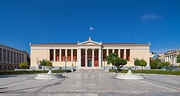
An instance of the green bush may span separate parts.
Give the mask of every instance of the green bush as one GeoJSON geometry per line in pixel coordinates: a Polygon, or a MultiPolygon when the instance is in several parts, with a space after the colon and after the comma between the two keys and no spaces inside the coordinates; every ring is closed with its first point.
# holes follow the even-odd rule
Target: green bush
{"type": "MultiPolygon", "coordinates": [[[[173,71],[159,70],[131,70],[133,74],[134,73],[139,73],[152,74],[160,74],[173,75],[180,75],[180,71],[173,71]]],[[[122,70],[117,73],[127,73],[128,70],[122,70]]],[[[109,72],[114,72],[114,70],[110,69],[109,72]]]]}
{"type": "MultiPolygon", "coordinates": [[[[33,74],[42,73],[46,73],[49,71],[39,70],[34,70],[30,71],[24,70],[19,71],[7,70],[1,70],[0,73],[0,75],[10,75],[23,74],[33,74]]],[[[63,70],[53,70],[52,69],[53,73],[58,73],[71,72],[71,70],[65,70],[67,71],[63,70]]]]}
{"type": "Polygon", "coordinates": [[[29,63],[26,61],[23,62],[19,64],[19,68],[24,69],[28,69],[29,67],[29,63]]]}

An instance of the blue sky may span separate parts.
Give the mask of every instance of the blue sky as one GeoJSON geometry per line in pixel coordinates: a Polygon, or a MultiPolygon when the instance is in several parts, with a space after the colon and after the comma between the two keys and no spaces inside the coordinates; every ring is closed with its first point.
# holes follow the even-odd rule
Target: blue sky
{"type": "Polygon", "coordinates": [[[76,43],[79,41],[84,41],[88,39],[90,25],[95,28],[92,32],[92,39],[96,41],[108,42],[139,43],[146,43],[151,42],[151,51],[158,53],[168,51],[168,49],[175,49],[180,48],[179,38],[180,32],[180,0],[0,0],[0,43],[9,46],[19,49],[29,51],[29,42],[36,43],[54,43],[63,42],[76,43]]]}

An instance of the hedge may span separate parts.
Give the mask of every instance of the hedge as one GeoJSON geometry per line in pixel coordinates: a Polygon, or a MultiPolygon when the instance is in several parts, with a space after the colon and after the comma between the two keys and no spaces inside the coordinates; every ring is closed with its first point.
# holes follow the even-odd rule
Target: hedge
{"type": "MultiPolygon", "coordinates": [[[[48,73],[48,70],[44,71],[45,70],[40,71],[42,70],[35,70],[29,71],[23,70],[19,71],[7,70],[0,70],[0,75],[9,75],[22,74],[31,74],[44,73],[48,73]]],[[[71,72],[71,70],[65,70],[67,71],[63,70],[52,70],[53,73],[58,73],[71,72]]]]}
{"type": "MultiPolygon", "coordinates": [[[[159,70],[132,70],[132,73],[139,73],[152,74],[160,74],[173,75],[180,75],[180,71],[173,71],[159,70]]],[[[120,70],[122,71],[118,71],[118,73],[127,73],[128,70],[120,70]]],[[[109,72],[116,72],[112,69],[110,69],[109,72]]]]}

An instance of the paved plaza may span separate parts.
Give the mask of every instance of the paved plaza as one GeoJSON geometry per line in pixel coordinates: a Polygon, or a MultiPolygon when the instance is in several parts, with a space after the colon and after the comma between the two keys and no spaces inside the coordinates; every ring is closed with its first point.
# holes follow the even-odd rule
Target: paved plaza
{"type": "Polygon", "coordinates": [[[31,75],[16,75],[0,76],[0,96],[180,96],[180,76],[164,75],[144,75],[145,79],[141,80],[123,80],[115,79],[116,74],[114,73],[109,73],[104,71],[106,70],[99,69],[96,70],[76,70],[78,71],[72,73],[64,74],[66,76],[65,78],[50,80],[36,80],[34,79],[36,75],[35,74],[31,75]]]}

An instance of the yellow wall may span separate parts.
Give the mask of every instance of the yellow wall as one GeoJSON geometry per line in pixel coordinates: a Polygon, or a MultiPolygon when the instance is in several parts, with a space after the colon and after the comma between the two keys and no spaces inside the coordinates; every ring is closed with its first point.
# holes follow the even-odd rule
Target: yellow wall
{"type": "Polygon", "coordinates": [[[37,58],[40,60],[45,59],[49,60],[49,50],[31,50],[31,55],[30,53],[31,57],[31,66],[36,66],[37,62],[37,58]]]}

